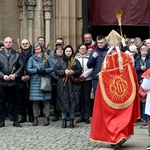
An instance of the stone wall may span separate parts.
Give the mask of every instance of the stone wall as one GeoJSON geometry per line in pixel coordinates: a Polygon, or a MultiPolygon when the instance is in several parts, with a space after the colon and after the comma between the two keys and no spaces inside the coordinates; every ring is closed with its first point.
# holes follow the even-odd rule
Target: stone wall
{"type": "MultiPolygon", "coordinates": [[[[80,0],[36,0],[36,4],[34,3],[25,3],[29,1],[25,0],[1,0],[0,5],[0,40],[3,40],[6,36],[10,36],[14,39],[15,43],[15,47],[17,47],[16,42],[17,38],[23,39],[24,38],[28,38],[31,43],[35,41],[36,41],[37,37],[40,36],[44,36],[47,44],[49,41],[53,41],[51,47],[52,50],[54,47],[55,40],[57,37],[61,37],[65,40],[65,45],[70,44],[75,48],[78,45],[82,42],[82,1],[80,0]],[[33,19],[32,17],[33,14],[33,19]]],[[[34,0],[30,0],[30,2],[34,2],[34,0]]]]}
{"type": "Polygon", "coordinates": [[[19,14],[19,8],[17,6],[17,0],[1,0],[0,3],[0,40],[2,40],[6,37],[9,36],[13,38],[15,42],[14,45],[16,48],[16,40],[19,36],[20,32],[19,27],[20,29],[19,14]]]}

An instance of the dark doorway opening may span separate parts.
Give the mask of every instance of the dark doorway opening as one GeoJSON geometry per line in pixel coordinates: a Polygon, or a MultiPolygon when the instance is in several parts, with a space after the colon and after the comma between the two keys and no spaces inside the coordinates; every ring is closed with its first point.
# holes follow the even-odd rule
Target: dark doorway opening
{"type": "MultiPolygon", "coordinates": [[[[122,26],[123,37],[124,36],[126,38],[132,38],[139,37],[143,40],[147,39],[148,37],[149,39],[149,27],[147,26],[122,26]]],[[[101,35],[106,36],[111,32],[111,30],[115,29],[113,30],[117,31],[120,35],[120,27],[118,26],[91,26],[91,33],[93,37],[94,41],[95,40],[97,35],[101,35]]]]}

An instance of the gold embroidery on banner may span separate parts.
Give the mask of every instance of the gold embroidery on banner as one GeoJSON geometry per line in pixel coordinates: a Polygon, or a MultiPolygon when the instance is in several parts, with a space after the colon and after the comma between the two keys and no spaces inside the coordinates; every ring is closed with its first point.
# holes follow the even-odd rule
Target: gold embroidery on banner
{"type": "Polygon", "coordinates": [[[128,90],[129,90],[127,85],[127,81],[122,78],[123,77],[118,76],[114,76],[114,78],[113,78],[111,83],[110,81],[110,85],[109,89],[110,87],[110,92],[112,96],[115,95],[113,96],[120,97],[124,97],[124,96],[128,90]]]}
{"type": "Polygon", "coordinates": [[[136,94],[136,88],[134,80],[134,75],[133,77],[131,66],[127,65],[128,75],[127,72],[122,75],[121,73],[120,75],[118,74],[114,75],[110,74],[111,75],[107,77],[107,81],[102,79],[102,75],[103,71],[100,73],[99,77],[100,87],[102,95],[103,98],[106,103],[111,107],[115,109],[122,109],[128,107],[132,102],[135,98],[136,94]],[[130,78],[129,83],[127,82],[127,78],[130,78]],[[104,86],[104,81],[106,85],[107,83],[107,86],[104,86]],[[131,92],[130,89],[132,89],[133,90],[131,92]],[[109,94],[109,98],[108,96],[109,94]],[[131,87],[132,85],[132,88],[131,87]]]}
{"type": "MultiPolygon", "coordinates": [[[[109,69],[110,70],[106,70],[107,68],[105,69],[104,70],[103,65],[101,71],[109,72],[110,71],[114,71],[112,70],[116,71],[115,70],[120,68],[118,67],[114,68],[110,68],[109,69]]],[[[129,63],[130,65],[133,64],[132,60],[129,61],[129,62],[123,65],[123,66],[127,66],[129,63]]],[[[135,66],[133,65],[132,65],[133,67],[135,66]]]]}
{"type": "Polygon", "coordinates": [[[110,62],[109,59],[106,59],[106,68],[109,68],[110,64],[109,66],[110,62]]]}

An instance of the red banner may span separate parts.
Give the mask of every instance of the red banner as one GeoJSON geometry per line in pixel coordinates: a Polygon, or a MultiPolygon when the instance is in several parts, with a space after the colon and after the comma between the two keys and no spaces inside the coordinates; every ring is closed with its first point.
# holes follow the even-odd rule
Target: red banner
{"type": "Polygon", "coordinates": [[[117,10],[121,10],[123,11],[122,20],[122,24],[125,25],[130,25],[130,26],[134,25],[139,26],[149,26],[149,8],[148,0],[120,0],[122,1],[116,0],[91,0],[91,24],[92,26],[109,25],[118,25],[118,23],[115,12],[117,10]]]}

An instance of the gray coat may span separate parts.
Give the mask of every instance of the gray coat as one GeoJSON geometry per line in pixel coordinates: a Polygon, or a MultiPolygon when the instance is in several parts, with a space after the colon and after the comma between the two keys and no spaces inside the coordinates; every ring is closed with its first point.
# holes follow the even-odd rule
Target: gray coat
{"type": "MultiPolygon", "coordinates": [[[[68,78],[68,79],[65,85],[64,84],[65,71],[67,67],[67,62],[62,59],[64,58],[62,58],[56,63],[55,68],[55,74],[59,76],[57,87],[57,101],[56,106],[59,111],[63,112],[69,111],[69,107],[71,106],[72,107],[74,111],[78,111],[80,107],[80,91],[81,93],[80,87],[81,89],[80,83],[74,83],[71,78],[68,78]]],[[[82,69],[79,61],[77,60],[76,59],[76,64],[73,69],[74,71],[74,75],[76,76],[80,76],[82,73],[82,69]]]]}
{"type": "MultiPolygon", "coordinates": [[[[40,58],[39,59],[34,56],[36,55],[34,55],[30,57],[27,64],[27,72],[29,73],[30,77],[30,94],[29,99],[32,100],[51,100],[51,92],[44,92],[40,90],[41,80],[41,75],[37,74],[37,68],[42,68],[43,62],[42,64],[43,58],[43,56],[40,58]]],[[[54,66],[52,61],[50,57],[48,55],[47,57],[45,65],[44,63],[44,68],[46,72],[43,76],[45,77],[49,77],[50,79],[50,73],[53,72],[54,68],[54,66]]]]}

